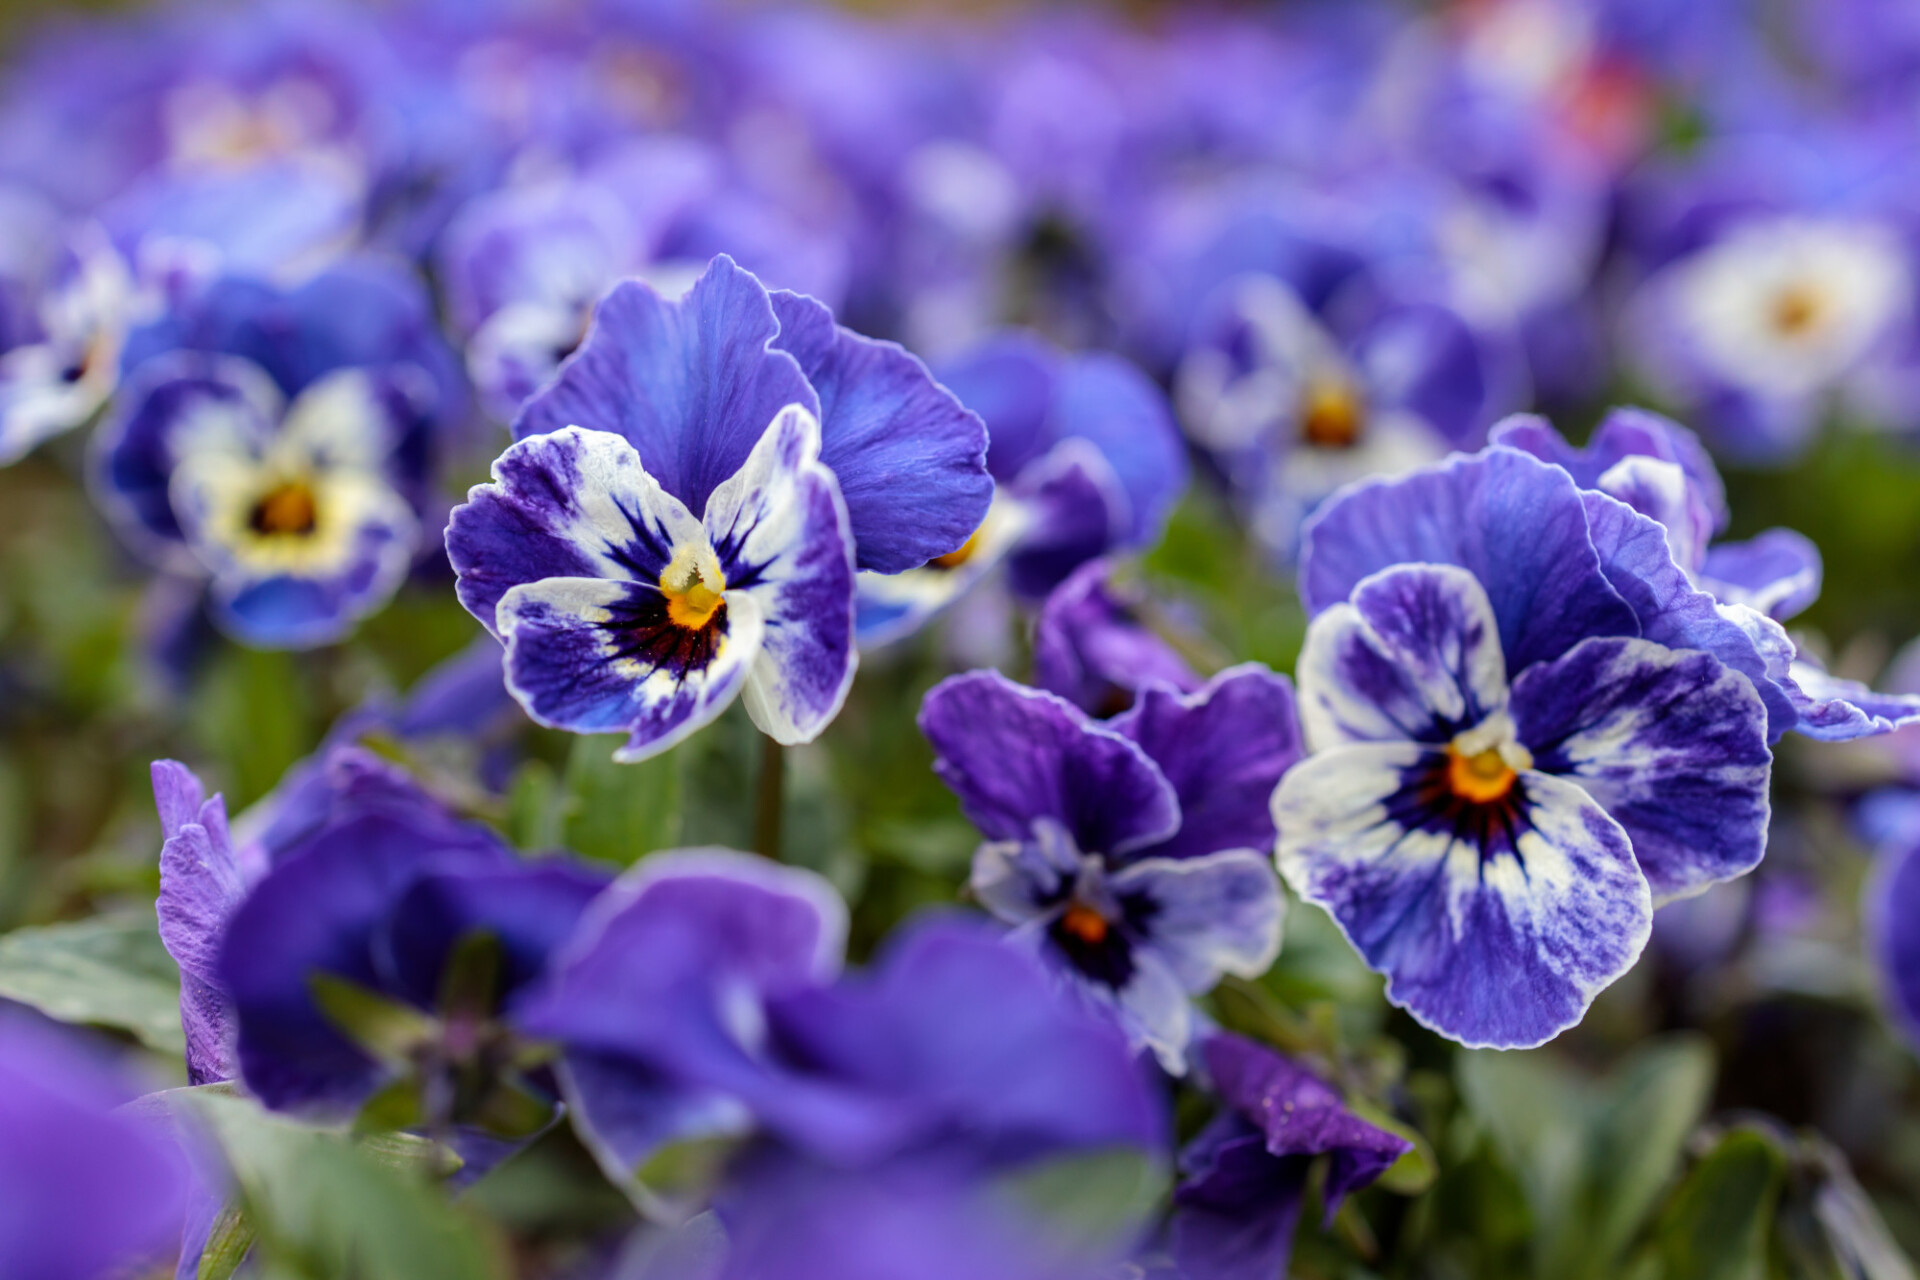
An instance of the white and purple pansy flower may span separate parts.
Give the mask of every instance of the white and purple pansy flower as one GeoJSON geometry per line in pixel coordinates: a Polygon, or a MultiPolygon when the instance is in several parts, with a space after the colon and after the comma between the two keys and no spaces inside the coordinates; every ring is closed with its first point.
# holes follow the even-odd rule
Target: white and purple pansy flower
{"type": "Polygon", "coordinates": [[[1837,741],[1884,733],[1920,717],[1920,695],[1877,693],[1863,684],[1829,675],[1778,626],[1811,604],[1821,592],[1822,566],[1819,551],[1808,538],[1790,529],[1773,528],[1742,542],[1711,542],[1729,521],[1722,482],[1709,456],[1689,430],[1659,415],[1635,408],[1617,408],[1606,416],[1585,448],[1573,449],[1547,421],[1534,415],[1515,415],[1494,428],[1493,443],[1520,449],[1566,470],[1582,488],[1609,496],[1663,526],[1670,557],[1694,588],[1714,598],[1722,615],[1748,631],[1766,661],[1766,677],[1794,707],[1793,731],[1821,740],[1837,741]]]}
{"type": "Polygon", "coordinates": [[[992,508],[963,546],[912,571],[888,576],[863,572],[859,582],[859,638],[871,647],[910,634],[1004,563],[1008,585],[1021,600],[1038,602],[1082,563],[1108,552],[1149,545],[1157,536],[1187,480],[1188,464],[1165,397],[1137,367],[1109,354],[1065,355],[1028,333],[1010,332],[989,339],[938,367],[941,382],[984,418],[991,436],[986,463],[996,485],[992,508]]]}
{"type": "Polygon", "coordinates": [[[855,568],[894,574],[961,547],[984,518],[992,487],[984,466],[985,430],[902,349],[839,329],[823,306],[799,295],[767,292],[758,280],[722,256],[681,301],[668,301],[637,280],[617,285],[600,304],[589,336],[551,384],[522,407],[513,444],[451,519],[446,539],[462,602],[507,646],[507,685],[536,721],[577,732],[626,732],[618,758],[635,761],[669,748],[743,694],[754,723],[783,744],[813,740],[838,711],[853,678],[855,568]]]}
{"type": "Polygon", "coordinates": [[[1284,778],[1273,796],[1279,869],[1296,892],[1327,909],[1371,966],[1389,976],[1388,996],[1425,1025],[1471,1046],[1518,1047],[1539,1044],[1579,1021],[1595,995],[1633,964],[1649,936],[1653,906],[1750,871],[1763,856],[1768,816],[1769,708],[1739,660],[1738,629],[1722,634],[1690,614],[1684,584],[1639,578],[1605,520],[1639,516],[1604,496],[1580,491],[1566,472],[1509,449],[1495,449],[1399,480],[1358,487],[1338,498],[1308,526],[1302,588],[1314,616],[1299,666],[1302,721],[1311,755],[1284,778]]]}
{"type": "Polygon", "coordinates": [[[1273,838],[1265,797],[1301,751],[1290,684],[1255,664],[1223,671],[1192,695],[1150,685],[1128,712],[1107,723],[1095,722],[1063,698],[1017,685],[994,671],[952,677],[928,693],[919,720],[938,757],[935,767],[987,840],[975,855],[971,887],[985,907],[1016,927],[1016,938],[1041,948],[1095,1000],[1112,1008],[1136,1045],[1149,1046],[1170,1070],[1181,1071],[1194,1022],[1189,1001],[1229,973],[1252,977],[1266,971],[1278,952],[1284,901],[1264,851],[1273,838]]]}
{"type": "MultiPolygon", "coordinates": [[[[16,270],[0,271],[10,288],[20,288],[33,298],[32,308],[0,316],[0,453],[0,466],[14,463],[45,440],[79,426],[104,405],[118,383],[121,352],[135,287],[123,260],[97,228],[83,227],[68,237],[43,280],[20,279],[16,270]]],[[[0,223],[10,236],[25,236],[18,196],[0,192],[0,223]]],[[[16,241],[9,257],[25,252],[16,241]]]]}

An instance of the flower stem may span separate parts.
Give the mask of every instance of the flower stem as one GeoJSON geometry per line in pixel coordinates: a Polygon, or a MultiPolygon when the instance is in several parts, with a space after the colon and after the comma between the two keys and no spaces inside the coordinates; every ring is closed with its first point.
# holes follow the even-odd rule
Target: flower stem
{"type": "Polygon", "coordinates": [[[754,829],[754,851],[775,861],[780,861],[784,806],[784,747],[770,736],[763,739],[763,754],[758,783],[754,829]]]}

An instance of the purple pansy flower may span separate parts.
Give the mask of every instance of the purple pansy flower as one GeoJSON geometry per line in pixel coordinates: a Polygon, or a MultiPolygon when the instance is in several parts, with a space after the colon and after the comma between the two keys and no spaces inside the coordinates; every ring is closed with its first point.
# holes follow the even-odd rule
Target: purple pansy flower
{"type": "Polygon", "coordinates": [[[494,479],[455,511],[446,537],[462,603],[506,644],[508,687],[538,722],[579,732],[626,731],[623,761],[657,754],[707,722],[742,692],[756,725],[780,742],[811,741],[836,714],[852,681],[854,568],[894,573],[955,550],[981,523],[990,495],[982,427],[904,350],[839,329],[823,306],[801,295],[769,292],[751,275],[721,256],[680,302],[667,301],[640,282],[624,282],[603,298],[584,344],[515,420],[516,443],[494,464],[494,479]]]}
{"type": "Polygon", "coordinates": [[[1041,947],[1090,997],[1113,1008],[1133,1041],[1151,1047],[1170,1070],[1181,1070],[1193,1020],[1188,996],[1207,992],[1226,972],[1256,977],[1270,966],[1279,948],[1283,899],[1265,855],[1273,834],[1265,797],[1300,753],[1291,685],[1262,667],[1247,665],[1222,672],[1193,694],[1149,685],[1130,711],[1103,725],[1059,697],[1015,684],[995,672],[977,672],[945,680],[926,696],[919,723],[937,752],[936,767],[987,839],[975,856],[971,883],[976,896],[1026,943],[1041,947]]]}
{"type": "Polygon", "coordinates": [[[991,437],[986,462],[995,484],[993,506],[965,546],[914,571],[887,576],[862,574],[859,585],[859,634],[862,644],[877,645],[910,633],[1005,561],[1009,586],[1019,599],[1039,601],[1083,562],[1112,551],[1151,545],[1188,480],[1188,465],[1163,394],[1141,372],[1120,358],[1105,354],[1065,355],[1032,335],[1016,332],[992,338],[939,366],[941,381],[985,419],[991,437]]]}
{"type": "Polygon", "coordinates": [[[1496,426],[1492,442],[1521,450],[1565,469],[1581,487],[1615,499],[1662,526],[1671,558],[1693,587],[1718,601],[1719,612],[1747,632],[1766,661],[1765,678],[1793,707],[1795,732],[1821,740],[1843,740],[1886,732],[1920,717],[1920,696],[1877,693],[1858,682],[1831,676],[1776,625],[1810,605],[1820,592],[1822,566],[1818,550],[1806,537],[1786,528],[1769,529],[1744,542],[1711,542],[1729,520],[1723,487],[1713,463],[1692,433],[1664,417],[1637,408],[1611,410],[1584,449],[1573,449],[1547,421],[1531,415],[1517,415],[1496,426]]]}
{"type": "Polygon", "coordinates": [[[1182,1151],[1170,1230],[1171,1252],[1181,1280],[1264,1280],[1284,1273],[1312,1162],[1319,1155],[1332,1156],[1323,1196],[1329,1224],[1347,1194],[1369,1185],[1412,1145],[1348,1112],[1336,1091],[1308,1070],[1262,1045],[1222,1032],[1209,1037],[1199,1054],[1206,1074],[1224,1105],[1208,1126],[1182,1151]]]}
{"type": "Polygon", "coordinates": [[[0,288],[0,465],[12,464],[45,440],[81,425],[105,404],[118,382],[121,348],[133,299],[133,282],[123,261],[96,228],[84,227],[70,233],[56,249],[45,225],[54,215],[26,193],[0,189],[0,225],[13,243],[0,288]]]}
{"type": "Polygon", "coordinates": [[[1498,447],[1402,479],[1352,488],[1309,523],[1301,584],[1313,617],[1298,671],[1309,758],[1284,777],[1273,798],[1280,870],[1298,893],[1328,910],[1371,966],[1389,975],[1388,996],[1424,1024],[1466,1044],[1507,1047],[1539,1044],[1578,1021],[1595,995],[1632,965],[1648,937],[1653,905],[1749,871],[1763,855],[1768,817],[1769,709],[1749,675],[1757,655],[1672,565],[1660,526],[1605,495],[1579,489],[1566,471],[1498,447]]]}
{"type": "Polygon", "coordinates": [[[1036,621],[1033,644],[1035,683],[1095,716],[1111,716],[1127,709],[1141,689],[1157,682],[1187,694],[1197,691],[1204,681],[1172,646],[1139,619],[1142,598],[1113,584],[1113,564],[1103,559],[1082,566],[1049,595],[1036,621]]]}
{"type": "Polygon", "coordinates": [[[236,1076],[269,1107],[330,1116],[350,1111],[388,1082],[417,1072],[425,1122],[489,1123],[486,1073],[511,1066],[510,1043],[500,1020],[515,996],[541,975],[546,959],[606,882],[596,870],[559,860],[524,863],[483,828],[459,820],[397,770],[362,750],[341,747],[237,850],[218,799],[199,803],[200,785],[178,764],[155,765],[156,790],[167,838],[160,906],[164,941],[182,965],[190,1067],[209,1080],[236,1076]],[[405,1044],[361,1042],[340,1025],[330,991],[410,1011],[405,1044]],[[453,972],[478,934],[489,939],[487,961],[472,971],[453,972]]]}
{"type": "Polygon", "coordinates": [[[37,1280],[91,1280],[136,1272],[170,1256],[179,1238],[186,1172],[174,1143],[151,1125],[116,1109],[137,1092],[106,1057],[77,1034],[14,1007],[0,1007],[0,1207],[0,1273],[37,1280]]]}
{"type": "Polygon", "coordinates": [[[438,519],[432,484],[463,402],[460,385],[417,279],[380,263],[345,263],[288,292],[240,279],[221,281],[129,338],[127,382],[96,444],[96,492],[125,541],[162,568],[209,581],[215,621],[244,643],[270,647],[308,647],[337,640],[357,621],[385,604],[412,566],[426,530],[438,519]]]}
{"type": "Polygon", "coordinates": [[[836,1166],[871,1165],[937,1146],[994,1162],[1029,1158],[1051,1150],[1156,1141],[1160,1120],[1119,1034],[1106,1022],[1063,1003],[1035,962],[1003,947],[986,929],[959,921],[924,924],[895,938],[867,975],[835,982],[845,927],[845,906],[818,876],[721,849],[654,855],[635,868],[591,910],[544,990],[522,1013],[522,1025],[566,1048],[562,1077],[577,1123],[611,1178],[624,1185],[659,1147],[675,1140],[758,1129],[795,1153],[836,1166]]]}

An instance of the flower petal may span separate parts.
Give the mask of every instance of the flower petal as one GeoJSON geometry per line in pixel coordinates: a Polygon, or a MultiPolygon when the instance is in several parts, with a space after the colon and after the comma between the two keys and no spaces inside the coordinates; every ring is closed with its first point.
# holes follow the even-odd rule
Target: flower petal
{"type": "Polygon", "coordinates": [[[1441,744],[1506,706],[1506,672],[1493,609],[1481,584],[1467,571],[1448,565],[1406,565],[1379,572],[1357,585],[1351,602],[1334,605],[1312,620],[1298,666],[1302,720],[1307,741],[1315,750],[1347,742],[1411,740],[1441,744]]]}
{"type": "Polygon", "coordinates": [[[1765,711],[1748,680],[1707,653],[1677,651],[1646,641],[1593,638],[1557,660],[1530,668],[1514,684],[1512,708],[1520,739],[1533,752],[1535,768],[1576,781],[1626,832],[1657,902],[1689,895],[1753,869],[1765,852],[1771,755],[1767,745],[1765,711]]]}
{"type": "Polygon", "coordinates": [[[1870,949],[1878,968],[1878,980],[1884,1001],[1912,1045],[1920,1046],[1920,846],[1909,837],[1882,851],[1867,887],[1864,913],[1870,949]]]}
{"type": "Polygon", "coordinates": [[[1126,707],[1140,689],[1156,682],[1188,694],[1203,684],[1183,657],[1135,616],[1134,601],[1111,585],[1112,564],[1103,560],[1083,565],[1049,595],[1034,626],[1035,684],[1068,699],[1092,715],[1111,714],[1114,702],[1126,707]]]}
{"type": "Polygon", "coordinates": [[[1077,438],[1063,441],[1023,471],[1011,490],[1028,517],[1020,539],[1008,556],[1009,582],[1016,595],[1038,602],[1082,564],[1116,547],[1131,519],[1129,500],[1108,459],[1091,443],[1077,438]]]}
{"type": "Polygon", "coordinates": [[[1769,529],[1744,542],[1719,544],[1709,549],[1699,573],[1701,585],[1724,603],[1745,605],[1782,622],[1803,610],[1819,596],[1824,568],[1818,549],[1808,538],[1792,529],[1769,529]]]}
{"type": "Polygon", "coordinates": [[[1265,854],[1243,849],[1178,860],[1156,857],[1130,865],[1108,881],[1114,894],[1123,900],[1141,896],[1151,907],[1144,923],[1145,944],[1166,963],[1186,992],[1197,995],[1210,990],[1224,973],[1254,979],[1269,969],[1280,950],[1285,902],[1271,862],[1265,854]]]}
{"type": "Polygon", "coordinates": [[[1420,563],[1462,566],[1480,580],[1492,604],[1508,669],[1514,671],[1557,655],[1589,635],[1639,635],[1633,612],[1609,583],[1590,540],[1580,492],[1566,472],[1511,449],[1494,448],[1397,479],[1364,483],[1338,493],[1310,519],[1304,533],[1300,591],[1314,615],[1345,601],[1364,578],[1395,565],[1420,563]]]}
{"type": "Polygon", "coordinates": [[[511,445],[492,465],[493,482],[472,488],[467,503],[452,509],[446,539],[449,557],[458,576],[457,591],[461,603],[495,635],[503,634],[495,616],[501,599],[511,588],[549,578],[606,578],[655,584],[678,546],[705,541],[705,531],[684,503],[666,491],[644,467],[632,444],[605,432],[568,428],[511,445]]]}
{"type": "Polygon", "coordinates": [[[1089,720],[1070,704],[1053,695],[1021,686],[992,670],[951,677],[928,692],[917,721],[938,755],[934,770],[957,793],[968,816],[992,840],[1026,840],[1038,818],[1059,821],[1082,851],[1116,857],[1172,836],[1181,822],[1178,801],[1168,780],[1134,742],[1089,720]]]}
{"type": "Polygon", "coordinates": [[[1132,709],[1111,721],[1109,726],[1139,744],[1174,788],[1181,812],[1181,828],[1169,839],[1140,851],[1136,856],[1175,859],[1193,857],[1227,849],[1271,849],[1274,835],[1269,801],[1281,775],[1302,756],[1301,737],[1291,682],[1257,664],[1245,664],[1220,672],[1194,693],[1181,694],[1168,687],[1150,686],[1142,689],[1132,709]]]}
{"type": "Polygon", "coordinates": [[[854,639],[854,547],[845,506],[832,473],[819,460],[820,424],[803,405],[785,407],[766,429],[742,468],[712,492],[703,523],[727,580],[729,608],[740,596],[751,597],[764,623],[763,639],[746,688],[746,706],[755,724],[776,741],[789,744],[810,741],[836,716],[851,686],[857,661],[854,639]]]}
{"type": "Polygon", "coordinates": [[[817,414],[819,402],[795,358],[771,346],[780,329],[766,290],[758,279],[721,254],[682,300],[668,300],[637,280],[621,281],[600,301],[586,339],[551,382],[523,406],[512,427],[517,441],[574,425],[625,437],[663,488],[695,512],[704,510],[710,493],[743,466],[766,427],[785,405],[799,403],[817,414]]]}
{"type": "Polygon", "coordinates": [[[1325,750],[1292,769],[1274,794],[1279,870],[1297,894],[1327,909],[1370,966],[1388,975],[1388,998],[1436,1031],[1469,1046],[1513,1048],[1537,1046],[1578,1022],[1596,994],[1632,966],[1650,934],[1652,900],[1626,834],[1578,785],[1531,770],[1519,777],[1520,807],[1495,848],[1434,822],[1415,795],[1406,795],[1406,778],[1444,758],[1414,744],[1362,744],[1325,750]]]}
{"type": "Polygon", "coordinates": [[[589,578],[553,578],[513,588],[500,602],[499,615],[507,650],[505,669],[508,689],[537,723],[581,733],[628,732],[628,741],[616,753],[617,760],[636,761],[664,751],[716,717],[743,687],[761,650],[764,627],[757,602],[750,595],[729,593],[721,613],[699,631],[681,627],[668,616],[665,596],[651,585],[589,578]]]}
{"type": "Polygon", "coordinates": [[[1788,668],[1787,691],[1800,717],[1794,731],[1819,741],[1844,741],[1887,733],[1920,720],[1920,694],[1879,693],[1860,682],[1833,676],[1804,655],[1795,655],[1788,668]]]}
{"type": "Polygon", "coordinates": [[[863,337],[835,324],[828,308],[811,298],[782,290],[771,295],[780,330],[775,346],[795,357],[820,399],[821,459],[835,475],[846,503],[860,569],[892,574],[916,567],[963,545],[985,519],[994,488],[985,465],[987,426],[937,382],[918,359],[898,345],[863,337]]]}

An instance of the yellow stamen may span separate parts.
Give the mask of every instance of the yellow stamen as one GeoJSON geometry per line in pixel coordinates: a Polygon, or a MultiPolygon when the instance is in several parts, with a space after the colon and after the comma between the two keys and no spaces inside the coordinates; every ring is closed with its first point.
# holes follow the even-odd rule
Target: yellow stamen
{"type": "Polygon", "coordinates": [[[1518,774],[1508,763],[1497,748],[1490,748],[1469,755],[1454,747],[1450,747],[1447,777],[1449,786],[1456,796],[1475,803],[1490,803],[1503,799],[1511,791],[1518,774]]]}
{"type": "Polygon", "coordinates": [[[1772,301],[1771,318],[1774,328],[1782,335],[1788,337],[1802,336],[1817,325],[1822,309],[1822,299],[1816,290],[1806,284],[1796,284],[1782,290],[1772,301]]]}
{"type": "Polygon", "coordinates": [[[659,586],[667,601],[669,618],[674,624],[689,630],[699,630],[707,626],[722,605],[727,583],[710,550],[703,556],[690,547],[677,553],[660,577],[659,586]]]}
{"type": "Polygon", "coordinates": [[[1326,380],[1312,382],[1303,401],[1301,415],[1301,436],[1306,443],[1321,448],[1350,448],[1358,442],[1364,425],[1363,407],[1355,390],[1343,381],[1326,380]]]}
{"type": "Polygon", "coordinates": [[[949,571],[956,570],[962,567],[978,552],[982,537],[982,529],[977,529],[961,546],[950,552],[935,558],[928,563],[927,568],[949,571]]]}
{"type": "Polygon", "coordinates": [[[1097,945],[1104,941],[1110,929],[1108,920],[1096,910],[1076,901],[1070,905],[1060,919],[1061,928],[1088,945],[1097,945]]]}
{"type": "Polygon", "coordinates": [[[303,482],[292,481],[279,484],[256,503],[250,517],[251,528],[261,535],[311,535],[317,524],[317,503],[311,488],[303,482]]]}

